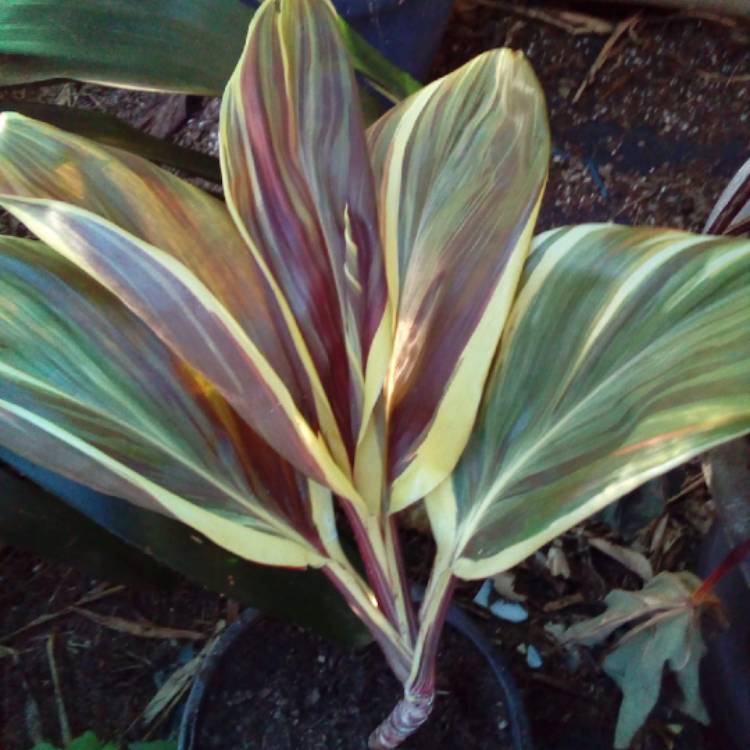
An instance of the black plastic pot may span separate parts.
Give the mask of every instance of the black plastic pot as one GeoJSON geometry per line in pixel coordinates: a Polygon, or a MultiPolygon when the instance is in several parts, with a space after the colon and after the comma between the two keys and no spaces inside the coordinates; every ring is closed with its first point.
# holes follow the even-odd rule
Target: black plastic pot
{"type": "MultiPolygon", "coordinates": [[[[714,725],[724,735],[722,746],[730,750],[747,750],[750,746],[750,605],[750,587],[737,566],[721,579],[714,590],[721,599],[730,623],[729,628],[709,639],[707,645],[708,651],[701,664],[701,683],[702,693],[714,725]]],[[[707,536],[701,549],[699,568],[700,574],[704,577],[710,574],[725,558],[730,551],[730,544],[724,534],[722,525],[717,521],[707,536]]]]}
{"type": "MultiPolygon", "coordinates": [[[[465,637],[487,663],[502,695],[509,722],[509,733],[514,750],[533,750],[528,718],[518,689],[497,651],[466,614],[454,606],[450,608],[446,623],[465,637]]],[[[199,750],[198,741],[201,724],[212,685],[225,657],[234,644],[262,617],[256,610],[249,609],[219,638],[211,652],[207,657],[194,683],[187,700],[180,725],[178,750],[199,750]]]]}

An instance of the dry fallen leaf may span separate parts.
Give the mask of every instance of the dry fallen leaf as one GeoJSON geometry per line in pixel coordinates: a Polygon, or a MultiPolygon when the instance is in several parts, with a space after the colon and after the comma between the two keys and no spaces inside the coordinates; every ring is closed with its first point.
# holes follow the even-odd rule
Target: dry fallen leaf
{"type": "Polygon", "coordinates": [[[526,600],[526,595],[516,592],[515,587],[515,574],[509,571],[505,571],[492,577],[493,585],[496,592],[501,596],[508,600],[518,602],[522,602],[526,600]]]}
{"type": "Polygon", "coordinates": [[[549,549],[547,555],[546,564],[552,576],[557,577],[561,577],[565,579],[569,579],[571,575],[570,567],[566,556],[562,548],[554,543],[549,549]]]}
{"type": "Polygon", "coordinates": [[[693,596],[703,582],[689,572],[671,573],[662,571],[639,591],[613,590],[605,599],[607,610],[597,617],[578,623],[564,632],[560,640],[565,644],[595,645],[601,643],[622,626],[629,625],[633,628],[617,642],[603,661],[603,669],[618,685],[623,693],[615,735],[615,749],[627,748],[657,702],[661,687],[663,668],[667,664],[675,676],[683,694],[682,710],[697,720],[707,724],[708,717],[700,696],[699,685],[699,663],[705,651],[700,625],[701,618],[707,609],[718,607],[718,600],[709,597],[697,602],[693,596]]]}
{"type": "Polygon", "coordinates": [[[614,544],[602,538],[596,537],[589,537],[589,544],[604,554],[612,558],[637,575],[645,582],[650,581],[653,577],[653,570],[650,562],[644,555],[630,548],[614,544]]]}
{"type": "Polygon", "coordinates": [[[173,708],[190,688],[202,665],[204,660],[214,646],[225,625],[225,621],[219,621],[213,636],[196,656],[173,672],[144,709],[143,718],[145,725],[153,724],[157,719],[162,718],[173,708]]]}
{"type": "Polygon", "coordinates": [[[147,621],[134,621],[114,616],[104,615],[75,606],[74,611],[104,627],[121,632],[140,637],[163,639],[203,640],[206,636],[202,633],[192,630],[163,627],[147,621]]]}

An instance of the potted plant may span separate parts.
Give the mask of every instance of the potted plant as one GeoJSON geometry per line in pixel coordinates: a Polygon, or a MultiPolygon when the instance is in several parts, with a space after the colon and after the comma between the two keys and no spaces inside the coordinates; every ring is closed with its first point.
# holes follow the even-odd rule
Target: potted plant
{"type": "Polygon", "coordinates": [[[39,239],[2,238],[0,257],[0,442],[24,457],[94,488],[172,516],[236,555],[266,565],[321,570],[371,632],[403,690],[402,698],[370,736],[370,748],[396,748],[425,722],[434,704],[438,642],[456,581],[480,579],[512,566],[556,536],[645,480],[717,444],[748,432],[750,242],[654,228],[590,225],[562,228],[531,238],[547,172],[549,136],[542,92],[524,56],[504,49],[486,53],[406,99],[364,131],[352,69],[332,6],[324,0],[268,0],[256,14],[222,104],[221,157],[226,205],[132,154],[110,150],[17,115],[3,114],[0,126],[0,203],[39,239]],[[399,513],[423,502],[438,550],[421,605],[416,612],[407,587],[398,534],[399,513]],[[361,571],[340,545],[341,527],[350,527],[363,565],[361,571]]]}

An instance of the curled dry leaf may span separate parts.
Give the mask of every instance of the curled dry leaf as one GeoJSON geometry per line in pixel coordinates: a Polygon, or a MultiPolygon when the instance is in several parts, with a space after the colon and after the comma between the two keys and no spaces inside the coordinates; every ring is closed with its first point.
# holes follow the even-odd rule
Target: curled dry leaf
{"type": "Polygon", "coordinates": [[[554,543],[549,549],[546,561],[546,565],[553,577],[560,577],[565,579],[569,579],[571,575],[570,567],[566,556],[562,548],[554,543]]]}
{"type": "Polygon", "coordinates": [[[632,549],[620,545],[614,544],[602,538],[596,537],[589,538],[590,545],[604,554],[615,560],[630,570],[637,575],[644,581],[650,581],[653,577],[653,569],[651,564],[647,558],[642,554],[632,549]]]}
{"type": "Polygon", "coordinates": [[[521,602],[525,601],[528,597],[524,594],[518,593],[515,589],[516,575],[510,571],[505,571],[493,576],[492,580],[495,591],[501,596],[510,601],[521,602]]]}
{"type": "Polygon", "coordinates": [[[706,599],[698,603],[693,596],[701,584],[700,579],[688,572],[661,572],[637,592],[614,590],[606,596],[607,610],[599,616],[576,624],[563,633],[560,639],[563,644],[581,644],[590,646],[602,643],[621,626],[631,626],[631,630],[617,641],[602,663],[604,670],[618,684],[623,694],[615,735],[615,748],[627,748],[655,705],[659,696],[663,669],[666,664],[675,676],[683,694],[681,709],[696,720],[707,723],[708,717],[700,696],[699,685],[699,665],[705,649],[700,627],[701,618],[707,609],[718,607],[717,599],[706,599]]]}

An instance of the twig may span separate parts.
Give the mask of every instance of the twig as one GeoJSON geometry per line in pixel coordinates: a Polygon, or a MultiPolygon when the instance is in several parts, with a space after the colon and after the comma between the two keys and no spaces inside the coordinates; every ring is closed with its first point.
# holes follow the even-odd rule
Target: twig
{"type": "Polygon", "coordinates": [[[600,52],[581,84],[573,98],[572,103],[577,103],[587,87],[592,83],[595,78],[598,71],[603,67],[620,38],[632,28],[640,19],[640,14],[637,13],[632,16],[624,20],[617,24],[609,37],[604,44],[600,52]]]}
{"type": "Polygon", "coordinates": [[[607,34],[612,32],[614,25],[604,19],[584,13],[564,10],[554,10],[544,11],[515,4],[501,0],[476,0],[476,4],[487,7],[497,8],[513,14],[533,19],[559,28],[573,35],[600,34],[607,34]]]}
{"type": "Polygon", "coordinates": [[[102,590],[98,587],[74,603],[56,612],[40,616],[25,625],[6,635],[0,637],[0,643],[4,643],[29,630],[72,612],[76,608],[99,600],[117,593],[126,587],[122,585],[118,585],[107,589],[102,590]]]}
{"type": "MultiPolygon", "coordinates": [[[[750,6],[746,0],[692,0],[693,11],[698,10],[698,12],[713,12],[748,17],[750,16],[750,6]]],[[[644,4],[669,8],[680,8],[687,4],[685,0],[639,0],[644,4]]],[[[610,4],[614,2],[622,4],[632,4],[636,0],[597,0],[597,2],[610,4]]]]}
{"type": "Polygon", "coordinates": [[[703,475],[698,475],[685,484],[683,488],[675,494],[666,499],[665,505],[669,505],[675,502],[691,492],[706,484],[703,475]]]}
{"type": "Polygon", "coordinates": [[[225,621],[219,620],[216,625],[213,634],[198,654],[185,664],[175,670],[172,674],[160,688],[145,708],[131,723],[127,729],[126,734],[141,721],[148,726],[147,737],[164,721],[171,711],[189,690],[202,665],[204,660],[211,651],[226,625],[225,621]]]}
{"type": "Polygon", "coordinates": [[[721,81],[729,85],[739,83],[746,83],[750,81],[750,74],[742,74],[738,75],[733,73],[727,76],[722,74],[701,70],[697,70],[698,75],[705,79],[715,81],[721,81]]]}
{"type": "Polygon", "coordinates": [[[730,18],[719,14],[706,11],[693,10],[681,11],[665,19],[669,21],[674,20],[684,20],[688,21],[695,20],[703,20],[718,24],[733,29],[737,29],[740,25],[736,19],[730,18]]]}
{"type": "Polygon", "coordinates": [[[197,631],[160,626],[148,621],[132,621],[118,617],[104,615],[85,609],[74,606],[73,611],[103,627],[139,637],[158,639],[182,639],[196,641],[205,639],[206,635],[197,631]]]}
{"type": "Polygon", "coordinates": [[[55,700],[61,732],[62,744],[66,747],[70,745],[72,741],[72,736],[63,698],[59,677],[54,656],[54,632],[48,636],[46,647],[47,656],[55,694],[55,700]]]}
{"type": "Polygon", "coordinates": [[[550,613],[559,611],[583,602],[585,601],[582,592],[576,592],[574,593],[563,597],[559,599],[548,602],[543,606],[543,611],[546,613],[550,613]]]}

